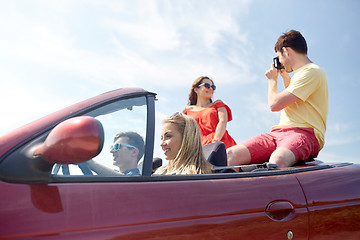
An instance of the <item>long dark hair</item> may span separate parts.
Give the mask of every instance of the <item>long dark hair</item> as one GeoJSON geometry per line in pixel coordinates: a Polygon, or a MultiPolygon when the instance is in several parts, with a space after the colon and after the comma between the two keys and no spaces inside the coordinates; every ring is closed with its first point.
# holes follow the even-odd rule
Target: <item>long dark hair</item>
{"type": "MultiPolygon", "coordinates": [[[[199,88],[199,85],[201,85],[203,80],[208,79],[214,84],[213,80],[206,76],[200,76],[193,82],[191,90],[189,94],[188,105],[196,105],[197,101],[197,95],[195,91],[194,90],[195,88],[199,88]]],[[[213,102],[211,98],[209,101],[211,103],[213,102]]]]}

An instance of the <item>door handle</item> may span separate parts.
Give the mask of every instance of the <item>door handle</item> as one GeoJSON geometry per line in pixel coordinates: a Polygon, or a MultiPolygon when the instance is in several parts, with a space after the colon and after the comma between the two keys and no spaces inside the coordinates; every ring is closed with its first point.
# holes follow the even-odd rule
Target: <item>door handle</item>
{"type": "Polygon", "coordinates": [[[274,202],[270,202],[266,207],[265,212],[272,220],[277,221],[286,221],[290,220],[294,216],[295,212],[293,205],[290,202],[286,201],[272,201],[274,202]]]}

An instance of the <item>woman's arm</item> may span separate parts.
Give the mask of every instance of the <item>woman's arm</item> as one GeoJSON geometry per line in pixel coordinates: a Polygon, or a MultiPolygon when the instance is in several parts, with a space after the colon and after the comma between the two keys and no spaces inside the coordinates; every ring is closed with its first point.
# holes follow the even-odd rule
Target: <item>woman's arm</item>
{"type": "Polygon", "coordinates": [[[212,141],[213,142],[220,142],[223,137],[225,133],[227,125],[228,119],[228,115],[227,111],[225,107],[221,107],[217,109],[218,113],[219,122],[218,123],[216,128],[214,137],[212,141]]]}

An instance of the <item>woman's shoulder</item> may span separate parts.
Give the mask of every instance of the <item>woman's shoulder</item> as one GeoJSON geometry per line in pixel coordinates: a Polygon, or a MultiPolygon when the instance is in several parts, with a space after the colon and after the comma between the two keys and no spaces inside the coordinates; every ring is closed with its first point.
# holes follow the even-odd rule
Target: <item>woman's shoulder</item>
{"type": "Polygon", "coordinates": [[[185,106],[182,110],[183,113],[187,112],[185,111],[190,111],[195,110],[193,109],[197,106],[192,105],[189,105],[185,106]]]}
{"type": "Polygon", "coordinates": [[[223,101],[219,99],[215,101],[214,100],[213,104],[223,103],[223,101]]]}
{"type": "Polygon", "coordinates": [[[200,107],[195,105],[189,105],[185,106],[182,110],[183,113],[186,113],[188,111],[195,112],[199,112],[207,109],[214,108],[216,109],[222,107],[226,107],[228,106],[221,101],[220,99],[215,101],[208,106],[204,107],[200,107]]]}
{"type": "Polygon", "coordinates": [[[185,112],[190,111],[197,112],[202,110],[206,108],[202,108],[198,106],[194,105],[188,105],[184,107],[182,111],[183,113],[187,113],[185,112]]]}
{"type": "Polygon", "coordinates": [[[227,106],[222,100],[218,99],[219,100],[214,101],[212,105],[211,106],[216,108],[225,107],[227,106]]]}
{"type": "Polygon", "coordinates": [[[229,112],[231,113],[231,110],[228,105],[227,105],[223,102],[221,100],[217,100],[213,103],[212,107],[216,109],[224,108],[225,109],[229,112]]]}

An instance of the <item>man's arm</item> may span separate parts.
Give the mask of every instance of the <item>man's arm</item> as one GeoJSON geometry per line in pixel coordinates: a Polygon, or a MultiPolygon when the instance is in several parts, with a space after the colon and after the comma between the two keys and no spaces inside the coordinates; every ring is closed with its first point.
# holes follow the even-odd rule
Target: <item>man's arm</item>
{"type": "Polygon", "coordinates": [[[284,87],[287,88],[289,86],[291,79],[291,78],[287,72],[286,73],[285,69],[280,69],[279,72],[283,80],[284,87]]]}
{"type": "MultiPolygon", "coordinates": [[[[299,98],[285,89],[285,90],[279,93],[277,89],[278,71],[273,65],[272,68],[268,70],[265,74],[268,80],[268,104],[272,112],[273,111],[279,111],[286,107],[287,106],[299,100],[299,98]]],[[[284,85],[287,87],[290,81],[290,79],[286,78],[284,80],[284,85]]]]}
{"type": "Polygon", "coordinates": [[[91,160],[90,160],[86,162],[92,171],[93,171],[99,175],[106,176],[122,175],[124,175],[120,173],[115,171],[114,170],[96,162],[97,161],[91,160]]]}

